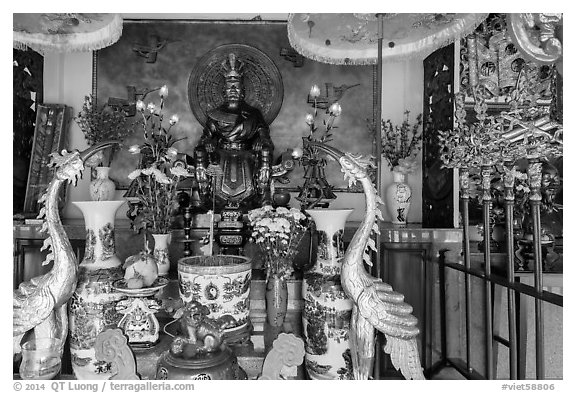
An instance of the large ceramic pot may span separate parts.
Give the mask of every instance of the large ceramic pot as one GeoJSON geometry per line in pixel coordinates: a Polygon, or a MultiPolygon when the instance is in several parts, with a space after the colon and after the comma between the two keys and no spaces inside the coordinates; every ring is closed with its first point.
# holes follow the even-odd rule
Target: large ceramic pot
{"type": "Polygon", "coordinates": [[[392,170],[393,179],[393,183],[387,187],[385,195],[385,201],[388,212],[390,215],[392,224],[403,225],[407,224],[407,219],[411,201],[411,189],[405,180],[406,174],[392,170]]]}
{"type": "Polygon", "coordinates": [[[115,214],[124,201],[92,201],[90,202],[73,202],[82,212],[85,221],[86,231],[86,242],[84,258],[79,266],[77,287],[69,303],[70,349],[74,374],[77,379],[108,379],[111,375],[110,364],[104,361],[96,361],[94,348],[96,337],[104,328],[113,325],[117,325],[122,316],[116,310],[116,303],[127,296],[114,290],[112,286],[113,282],[124,277],[120,259],[115,254],[115,247],[114,226],[115,214]]]}
{"type": "Polygon", "coordinates": [[[305,211],[314,219],[318,240],[317,260],[310,270],[304,273],[303,288],[304,309],[303,316],[303,326],[305,338],[305,363],[308,374],[312,379],[352,379],[352,368],[349,343],[349,334],[351,315],[353,303],[344,292],[340,282],[341,260],[345,251],[343,237],[345,222],[352,209],[319,209],[305,211]]]}
{"type": "Polygon", "coordinates": [[[178,262],[178,273],[180,296],[185,303],[195,300],[208,307],[210,311],[209,317],[215,319],[225,315],[231,315],[236,321],[235,326],[227,328],[223,331],[229,338],[237,334],[241,335],[248,332],[250,303],[249,299],[252,269],[251,259],[243,256],[229,255],[216,255],[214,256],[194,256],[181,258],[178,262]]]}
{"type": "Polygon", "coordinates": [[[109,167],[96,167],[96,178],[90,182],[89,190],[90,196],[93,201],[107,201],[112,200],[115,196],[116,187],[114,182],[109,177],[109,167]]]}
{"type": "Polygon", "coordinates": [[[166,234],[152,234],[154,241],[154,249],[153,254],[155,259],[158,266],[158,274],[162,276],[168,275],[170,267],[170,262],[169,257],[168,248],[171,238],[171,234],[170,233],[166,234]]]}

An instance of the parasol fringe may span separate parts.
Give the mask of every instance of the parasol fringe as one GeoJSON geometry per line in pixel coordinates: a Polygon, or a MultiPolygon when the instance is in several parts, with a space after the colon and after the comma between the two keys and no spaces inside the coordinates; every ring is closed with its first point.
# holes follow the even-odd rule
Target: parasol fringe
{"type": "Polygon", "coordinates": [[[13,32],[13,47],[16,49],[26,50],[28,48],[32,49],[43,55],[48,51],[61,52],[92,51],[101,49],[111,45],[120,39],[122,33],[123,23],[123,19],[120,14],[116,14],[110,23],[96,31],[70,34],[57,34],[49,35],[42,33],[31,33],[16,31],[13,32]]]}
{"type": "MultiPolygon", "coordinates": [[[[426,50],[414,51],[409,48],[402,52],[398,52],[402,46],[396,47],[392,49],[386,48],[383,49],[383,62],[398,62],[413,59],[423,59],[435,51],[456,41],[472,33],[477,27],[481,23],[485,20],[488,15],[486,12],[482,14],[476,14],[473,22],[454,36],[449,36],[432,44],[426,44],[426,50]],[[395,50],[398,53],[390,54],[385,54],[395,50]]],[[[335,65],[377,65],[377,55],[368,57],[358,58],[349,57],[337,58],[320,54],[321,49],[312,50],[305,45],[307,41],[296,34],[293,25],[292,20],[296,14],[289,14],[287,23],[289,43],[297,52],[306,57],[315,61],[335,65]]],[[[430,39],[419,41],[424,43],[430,39]]],[[[416,42],[411,45],[418,46],[416,42]]],[[[461,23],[466,22],[462,18],[461,23]]]]}

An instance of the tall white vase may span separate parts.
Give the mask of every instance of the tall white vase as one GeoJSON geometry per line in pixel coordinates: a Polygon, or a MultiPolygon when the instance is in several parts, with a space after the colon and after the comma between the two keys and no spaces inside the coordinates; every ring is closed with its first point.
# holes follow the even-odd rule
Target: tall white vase
{"type": "Polygon", "coordinates": [[[393,183],[388,186],[386,190],[385,199],[386,206],[391,218],[391,222],[396,225],[403,225],[407,224],[407,218],[411,202],[411,187],[406,183],[406,174],[392,170],[393,179],[393,183]]]}
{"type": "Polygon", "coordinates": [[[313,267],[308,271],[304,273],[303,288],[304,309],[303,316],[303,326],[306,344],[305,349],[305,363],[308,374],[312,379],[352,379],[352,367],[349,343],[349,334],[351,315],[353,303],[347,296],[343,290],[340,279],[341,269],[341,260],[345,251],[343,236],[346,220],[353,209],[315,209],[306,211],[313,219],[316,225],[318,240],[317,260],[313,267]]]}
{"type": "Polygon", "coordinates": [[[115,254],[115,241],[114,230],[115,214],[124,201],[89,201],[87,202],[73,202],[82,212],[85,221],[86,231],[86,242],[84,258],[79,266],[77,287],[69,303],[70,349],[74,374],[77,379],[108,379],[111,375],[110,363],[99,361],[95,358],[94,344],[97,336],[105,327],[118,324],[122,316],[116,310],[116,303],[126,297],[112,288],[112,282],[123,278],[122,262],[115,254]]]}

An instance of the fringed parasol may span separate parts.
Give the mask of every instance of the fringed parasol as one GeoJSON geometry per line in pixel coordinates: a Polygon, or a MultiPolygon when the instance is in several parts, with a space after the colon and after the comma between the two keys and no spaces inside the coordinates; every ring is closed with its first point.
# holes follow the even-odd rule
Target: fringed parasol
{"type": "Polygon", "coordinates": [[[472,13],[438,13],[356,14],[345,13],[341,14],[290,14],[288,18],[288,35],[291,45],[303,56],[324,63],[354,65],[375,65],[378,61],[378,31],[381,26],[383,47],[381,58],[383,62],[403,60],[414,58],[424,58],[434,51],[470,33],[486,18],[488,14],[472,13]]]}
{"type": "Polygon", "coordinates": [[[123,19],[119,14],[102,14],[44,13],[40,14],[28,13],[14,13],[13,18],[13,47],[17,49],[31,48],[41,54],[52,51],[57,52],[91,51],[101,49],[111,45],[119,39],[122,33],[123,19]]]}

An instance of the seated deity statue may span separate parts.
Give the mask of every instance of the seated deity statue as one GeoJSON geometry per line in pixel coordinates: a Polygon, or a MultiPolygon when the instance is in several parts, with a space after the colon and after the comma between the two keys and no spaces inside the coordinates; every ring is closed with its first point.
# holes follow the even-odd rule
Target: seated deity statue
{"type": "Polygon", "coordinates": [[[225,207],[233,206],[242,210],[253,208],[270,202],[271,163],[274,146],[270,136],[270,130],[260,111],[245,102],[242,77],[244,65],[233,52],[221,65],[225,81],[224,104],[207,112],[207,119],[201,138],[195,150],[196,172],[200,195],[203,205],[212,210],[212,203],[218,212],[225,207]]]}

